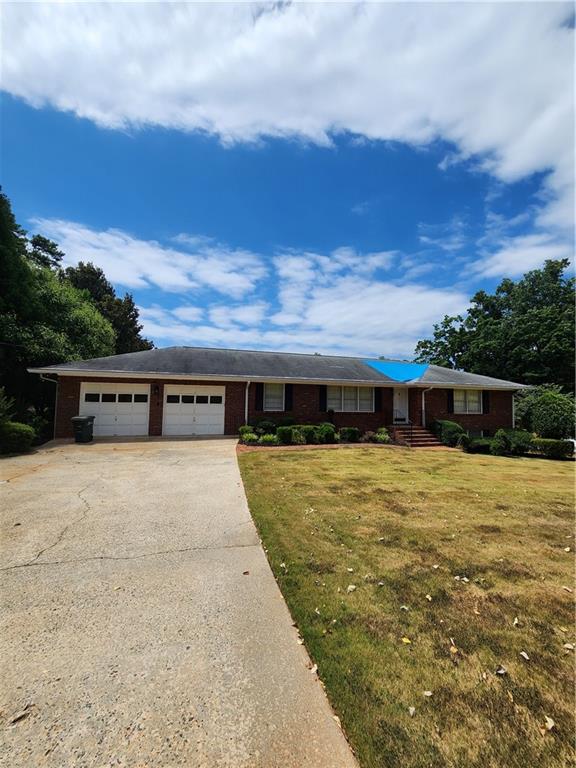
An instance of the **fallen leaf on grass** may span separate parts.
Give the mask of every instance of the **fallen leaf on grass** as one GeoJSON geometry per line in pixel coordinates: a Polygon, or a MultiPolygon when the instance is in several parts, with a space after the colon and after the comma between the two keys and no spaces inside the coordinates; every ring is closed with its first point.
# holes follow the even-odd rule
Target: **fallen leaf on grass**
{"type": "Polygon", "coordinates": [[[547,716],[545,716],[545,727],[547,731],[551,731],[555,726],[555,722],[551,717],[547,716]]]}
{"type": "Polygon", "coordinates": [[[315,663],[310,669],[310,673],[313,674],[317,674],[318,670],[318,667],[315,663]]]}
{"type": "Polygon", "coordinates": [[[570,587],[566,586],[563,586],[562,589],[567,592],[572,593],[573,591],[570,587]]]}
{"type": "Polygon", "coordinates": [[[426,697],[432,697],[433,694],[432,691],[424,691],[423,694],[426,697]]]}
{"type": "Polygon", "coordinates": [[[413,717],[415,713],[416,710],[415,707],[411,706],[408,709],[408,710],[410,717],[413,717]]]}
{"type": "Polygon", "coordinates": [[[494,673],[500,676],[504,676],[507,675],[507,670],[504,666],[500,665],[499,665],[494,673]]]}
{"type": "Polygon", "coordinates": [[[521,657],[525,659],[527,661],[529,661],[529,656],[525,651],[521,651],[520,653],[521,657]]]}
{"type": "Polygon", "coordinates": [[[409,611],[409,607],[406,605],[402,605],[401,604],[400,609],[404,611],[409,611]]]}
{"type": "Polygon", "coordinates": [[[520,625],[520,623],[518,617],[515,617],[513,621],[513,626],[516,627],[520,625]]]}
{"type": "Polygon", "coordinates": [[[347,593],[351,593],[355,591],[356,590],[356,586],[352,584],[349,584],[347,588],[347,593]]]}
{"type": "Polygon", "coordinates": [[[249,575],[250,572],[247,570],[243,572],[243,575],[249,575]]]}
{"type": "Polygon", "coordinates": [[[432,596],[430,594],[426,594],[426,598],[430,603],[432,600],[432,596]]]}
{"type": "Polygon", "coordinates": [[[405,644],[411,644],[412,641],[407,637],[402,637],[402,642],[405,644]]]}
{"type": "Polygon", "coordinates": [[[574,651],[575,649],[575,648],[574,644],[570,643],[565,643],[563,646],[563,648],[567,650],[574,651]]]}

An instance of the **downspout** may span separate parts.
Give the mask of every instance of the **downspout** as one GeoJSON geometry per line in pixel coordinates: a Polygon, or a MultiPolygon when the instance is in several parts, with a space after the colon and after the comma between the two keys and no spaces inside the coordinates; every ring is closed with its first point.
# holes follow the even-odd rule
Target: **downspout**
{"type": "Polygon", "coordinates": [[[40,379],[43,381],[48,381],[56,385],[55,400],[54,418],[53,429],[53,439],[55,439],[56,435],[57,416],[58,402],[58,390],[59,380],[46,377],[44,374],[40,374],[40,379]]]}
{"type": "Polygon", "coordinates": [[[247,380],[246,384],[245,395],[245,417],[244,424],[248,425],[249,403],[249,389],[251,382],[247,380]]]}
{"type": "Polygon", "coordinates": [[[425,393],[432,390],[433,388],[434,387],[429,387],[429,388],[422,390],[421,396],[422,398],[422,406],[421,410],[422,412],[422,426],[426,428],[426,420],[425,397],[425,393]]]}
{"type": "Polygon", "coordinates": [[[516,391],[512,392],[512,426],[511,424],[512,429],[515,429],[515,397],[516,391]]]}

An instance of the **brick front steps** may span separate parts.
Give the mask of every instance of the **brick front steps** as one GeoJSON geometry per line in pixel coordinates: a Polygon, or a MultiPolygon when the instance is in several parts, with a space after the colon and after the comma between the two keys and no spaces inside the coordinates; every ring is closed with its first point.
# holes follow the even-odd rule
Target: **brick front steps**
{"type": "Polygon", "coordinates": [[[398,425],[389,426],[389,432],[394,442],[414,448],[421,447],[433,448],[438,447],[443,447],[443,445],[432,432],[425,428],[420,426],[398,425]]]}

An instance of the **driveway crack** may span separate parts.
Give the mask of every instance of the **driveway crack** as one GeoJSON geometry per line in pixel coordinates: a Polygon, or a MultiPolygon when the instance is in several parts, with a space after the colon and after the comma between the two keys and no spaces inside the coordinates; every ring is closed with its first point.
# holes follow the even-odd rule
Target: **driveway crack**
{"type": "MultiPolygon", "coordinates": [[[[0,568],[0,572],[38,566],[64,565],[68,564],[89,562],[90,561],[128,561],[141,559],[169,554],[175,554],[184,553],[192,551],[214,551],[260,547],[260,543],[253,544],[240,544],[216,546],[201,546],[162,550],[134,555],[119,556],[107,555],[101,555],[54,561],[40,561],[35,558],[30,561],[0,568]]],[[[52,545],[43,551],[47,551],[55,545],[52,545]]]]}
{"type": "Polygon", "coordinates": [[[1,570],[8,570],[17,567],[26,567],[38,563],[40,557],[45,553],[51,550],[60,544],[69,530],[85,520],[91,509],[90,503],[82,495],[93,485],[102,478],[99,477],[77,492],[76,496],[84,505],[84,509],[80,515],[74,520],[66,524],[61,530],[54,541],[45,547],[39,550],[31,560],[17,566],[10,566],[1,570]]]}

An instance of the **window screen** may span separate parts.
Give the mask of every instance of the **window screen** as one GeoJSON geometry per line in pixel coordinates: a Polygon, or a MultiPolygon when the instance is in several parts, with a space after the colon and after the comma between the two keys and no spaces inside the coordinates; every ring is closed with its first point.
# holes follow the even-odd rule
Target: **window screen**
{"type": "Polygon", "coordinates": [[[284,411],[284,384],[268,383],[264,385],[264,411],[284,411]]]}

